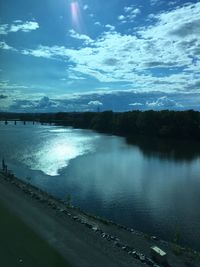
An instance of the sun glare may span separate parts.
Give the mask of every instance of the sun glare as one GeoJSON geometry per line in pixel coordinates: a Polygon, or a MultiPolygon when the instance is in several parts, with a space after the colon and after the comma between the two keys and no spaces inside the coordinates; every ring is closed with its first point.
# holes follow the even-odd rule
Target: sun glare
{"type": "Polygon", "coordinates": [[[78,1],[71,1],[70,5],[71,13],[72,23],[74,28],[78,30],[80,29],[80,9],[78,1]]]}

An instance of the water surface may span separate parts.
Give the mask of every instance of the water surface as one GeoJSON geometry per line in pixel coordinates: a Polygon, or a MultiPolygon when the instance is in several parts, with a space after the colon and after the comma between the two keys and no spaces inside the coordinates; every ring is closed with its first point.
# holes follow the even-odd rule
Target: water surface
{"type": "Polygon", "coordinates": [[[179,141],[164,141],[136,138],[128,141],[120,137],[105,135],[90,131],[54,126],[43,125],[21,124],[14,125],[10,123],[6,125],[0,122],[0,158],[4,157],[9,168],[19,177],[63,199],[70,193],[73,204],[87,211],[104,217],[119,223],[153,235],[157,235],[164,239],[172,240],[177,232],[180,234],[182,244],[200,250],[200,211],[199,207],[200,199],[200,143],[179,141]]]}

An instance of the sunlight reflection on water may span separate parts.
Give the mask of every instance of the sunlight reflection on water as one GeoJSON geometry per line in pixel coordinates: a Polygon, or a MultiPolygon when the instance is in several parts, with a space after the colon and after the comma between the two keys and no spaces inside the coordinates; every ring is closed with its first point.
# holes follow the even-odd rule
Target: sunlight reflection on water
{"type": "Polygon", "coordinates": [[[87,137],[81,136],[77,134],[70,135],[71,129],[55,129],[48,131],[56,133],[56,136],[47,141],[43,142],[41,146],[35,148],[32,154],[29,154],[27,150],[22,157],[22,162],[33,170],[40,170],[46,174],[52,176],[59,175],[59,170],[60,170],[68,165],[70,160],[82,155],[87,154],[94,151],[94,147],[93,143],[91,139],[95,139],[95,136],[91,137],[87,137]]]}

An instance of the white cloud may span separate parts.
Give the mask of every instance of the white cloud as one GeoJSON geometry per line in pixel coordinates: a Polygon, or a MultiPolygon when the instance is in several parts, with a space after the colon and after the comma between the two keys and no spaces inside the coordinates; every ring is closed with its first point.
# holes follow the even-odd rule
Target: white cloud
{"type": "Polygon", "coordinates": [[[98,21],[97,20],[94,24],[98,26],[101,26],[101,23],[98,21]]]}
{"type": "Polygon", "coordinates": [[[161,0],[150,0],[150,4],[151,6],[155,6],[155,5],[159,6],[165,3],[165,1],[161,0]]]}
{"type": "MultiPolygon", "coordinates": [[[[31,55],[35,57],[36,57],[50,58],[48,59],[53,58],[53,56],[55,53],[54,54],[53,49],[48,48],[50,47],[41,46],[41,45],[37,48],[39,49],[31,50],[22,50],[21,53],[25,55],[31,55]]],[[[56,47],[55,48],[56,50],[56,47]]]]}
{"type": "Polygon", "coordinates": [[[182,105],[178,103],[174,100],[170,99],[166,96],[163,96],[152,102],[148,102],[147,100],[146,104],[149,108],[156,109],[165,109],[163,108],[170,109],[176,109],[183,108],[183,105],[182,105]]]}
{"type": "Polygon", "coordinates": [[[89,7],[86,3],[83,7],[84,10],[88,10],[89,8],[89,7]]]}
{"type": "Polygon", "coordinates": [[[22,24],[17,24],[13,25],[15,24],[11,25],[11,26],[9,31],[12,32],[16,32],[20,31],[25,32],[29,32],[35,30],[39,28],[39,24],[36,22],[32,21],[28,21],[22,24]]]}
{"type": "Polygon", "coordinates": [[[129,106],[143,106],[145,104],[142,103],[137,102],[133,103],[130,103],[129,106]]]}
{"type": "Polygon", "coordinates": [[[29,32],[35,30],[39,28],[39,24],[37,22],[33,21],[29,21],[23,22],[20,20],[15,20],[12,25],[4,24],[0,25],[0,34],[2,35],[6,35],[11,32],[16,32],[20,31],[25,32],[29,32]]]}
{"type": "Polygon", "coordinates": [[[79,75],[77,75],[74,73],[69,72],[68,77],[68,79],[75,80],[85,80],[86,78],[79,75]]]}
{"type": "Polygon", "coordinates": [[[87,104],[89,105],[94,106],[102,106],[103,104],[103,103],[97,100],[93,100],[95,101],[91,101],[87,104]]]}
{"type": "Polygon", "coordinates": [[[119,15],[118,18],[120,21],[124,20],[125,18],[125,16],[123,15],[119,15]]]}
{"type": "Polygon", "coordinates": [[[8,91],[17,90],[24,89],[28,89],[28,88],[27,86],[18,84],[12,83],[8,80],[2,80],[4,81],[0,81],[0,90],[10,90],[8,91]]]}
{"type": "Polygon", "coordinates": [[[9,28],[8,24],[4,24],[0,25],[0,35],[6,35],[8,32],[8,26],[9,28]]]}
{"type": "Polygon", "coordinates": [[[122,15],[118,16],[118,20],[122,21],[121,22],[121,23],[132,22],[134,21],[137,16],[141,13],[141,11],[138,7],[137,9],[134,5],[130,6],[126,6],[124,9],[125,15],[122,15]]]}
{"type": "MultiPolygon", "coordinates": [[[[35,49],[25,49],[21,51],[22,54],[51,59],[56,59],[66,61],[70,64],[69,70],[72,75],[83,77],[89,76],[96,79],[101,82],[127,82],[132,84],[132,89],[146,91],[161,91],[166,92],[196,90],[200,89],[198,81],[200,73],[200,41],[199,37],[200,31],[200,20],[198,15],[200,14],[200,3],[196,3],[179,7],[174,10],[160,13],[154,17],[154,21],[148,26],[135,30],[137,34],[122,34],[113,29],[103,33],[94,40],[86,35],[77,33],[73,29],[70,32],[71,37],[83,41],[83,45],[76,49],[63,46],[39,46],[35,49]]],[[[2,43],[0,48],[7,49],[12,48],[2,43]]],[[[132,9],[127,7],[126,12],[130,13],[132,9]]],[[[111,29],[112,25],[106,27],[111,29]]]]}
{"type": "Polygon", "coordinates": [[[106,24],[105,27],[112,31],[116,30],[115,29],[115,26],[108,24],[106,24]]]}
{"type": "Polygon", "coordinates": [[[70,31],[69,29],[69,33],[71,37],[76,39],[83,40],[86,45],[93,43],[93,40],[88,36],[84,34],[80,34],[75,31],[76,30],[71,29],[70,31]]]}
{"type": "Polygon", "coordinates": [[[4,42],[0,42],[0,49],[6,50],[17,51],[16,49],[10,46],[5,42],[3,41],[4,42]]]}

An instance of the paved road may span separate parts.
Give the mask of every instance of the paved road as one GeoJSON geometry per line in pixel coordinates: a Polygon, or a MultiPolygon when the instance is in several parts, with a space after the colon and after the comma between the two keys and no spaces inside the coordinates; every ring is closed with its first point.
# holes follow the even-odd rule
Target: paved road
{"type": "Polygon", "coordinates": [[[83,225],[54,210],[25,194],[13,185],[0,179],[0,202],[11,211],[15,213],[18,217],[50,244],[73,266],[82,267],[100,267],[104,266],[113,267],[138,267],[143,265],[129,256],[124,252],[115,247],[110,243],[100,237],[94,232],[87,228],[83,225]]]}

